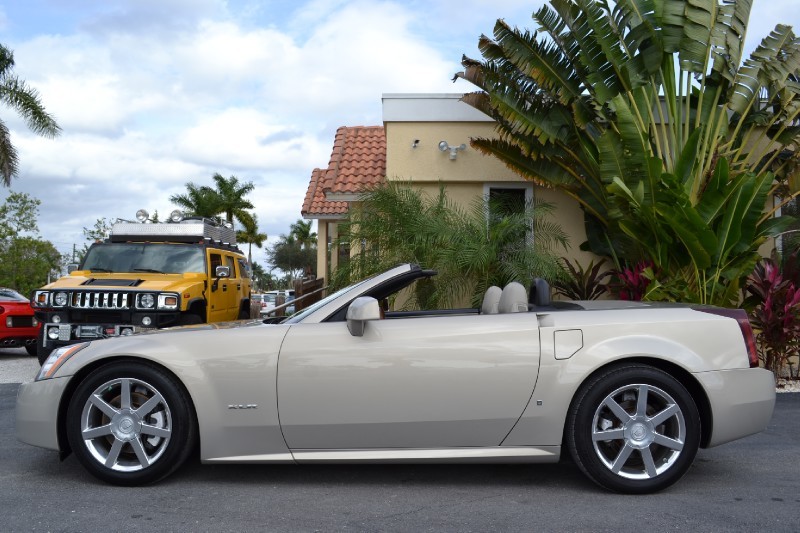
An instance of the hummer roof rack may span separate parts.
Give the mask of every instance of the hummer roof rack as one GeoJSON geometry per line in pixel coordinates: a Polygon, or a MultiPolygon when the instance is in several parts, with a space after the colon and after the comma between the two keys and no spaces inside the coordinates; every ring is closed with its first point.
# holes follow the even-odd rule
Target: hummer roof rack
{"type": "Polygon", "coordinates": [[[235,246],[236,242],[236,234],[233,228],[224,226],[206,218],[197,217],[184,219],[178,222],[139,223],[126,221],[119,221],[113,224],[109,238],[112,243],[136,241],[161,242],[176,242],[195,243],[209,240],[213,242],[235,246]]]}

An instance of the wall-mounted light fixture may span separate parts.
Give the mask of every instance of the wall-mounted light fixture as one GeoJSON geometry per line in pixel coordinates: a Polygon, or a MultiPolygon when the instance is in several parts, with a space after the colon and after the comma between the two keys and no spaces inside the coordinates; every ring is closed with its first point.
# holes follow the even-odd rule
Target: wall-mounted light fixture
{"type": "Polygon", "coordinates": [[[449,156],[450,160],[455,160],[457,156],[458,151],[462,151],[466,149],[466,144],[462,144],[458,146],[450,146],[447,141],[442,140],[438,145],[440,151],[445,152],[449,150],[449,156]]]}

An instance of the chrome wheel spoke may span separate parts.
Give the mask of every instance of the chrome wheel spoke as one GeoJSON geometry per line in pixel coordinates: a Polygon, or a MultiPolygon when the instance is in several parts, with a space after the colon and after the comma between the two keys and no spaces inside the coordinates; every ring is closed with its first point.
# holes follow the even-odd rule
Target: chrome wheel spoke
{"type": "Polygon", "coordinates": [[[654,439],[654,443],[671,449],[677,451],[682,451],[684,444],[682,441],[678,440],[656,433],[654,439]]]}
{"type": "Polygon", "coordinates": [[[652,478],[657,475],[657,471],[653,456],[649,447],[640,450],[641,455],[645,468],[648,477],[652,478]]]}
{"type": "Polygon", "coordinates": [[[635,415],[639,417],[645,417],[647,413],[649,387],[646,385],[640,385],[638,388],[637,402],[635,415]]]}
{"type": "Polygon", "coordinates": [[[105,460],[105,466],[109,468],[113,468],[116,464],[124,444],[122,441],[115,439],[113,444],[105,460]]]}
{"type": "Polygon", "coordinates": [[[131,385],[129,379],[123,379],[120,381],[121,395],[121,409],[131,409],[131,385]]]}
{"type": "Polygon", "coordinates": [[[619,404],[618,402],[611,397],[608,397],[604,403],[609,409],[621,422],[626,422],[632,418],[619,404]]]}
{"type": "Polygon", "coordinates": [[[680,409],[676,404],[671,404],[666,408],[661,411],[651,418],[649,420],[654,426],[658,426],[673,416],[679,413],[680,409]]]}
{"type": "Polygon", "coordinates": [[[145,416],[155,409],[159,404],[163,402],[163,399],[160,394],[155,394],[154,396],[133,412],[138,416],[143,418],[145,416]]]}
{"type": "Polygon", "coordinates": [[[136,438],[131,441],[130,443],[141,466],[144,467],[148,466],[150,463],[150,459],[145,451],[140,439],[136,438]]]}
{"type": "Polygon", "coordinates": [[[85,440],[93,439],[107,436],[112,434],[111,425],[107,424],[99,427],[85,429],[82,431],[82,435],[85,440]]]}
{"type": "Polygon", "coordinates": [[[103,413],[110,418],[117,414],[119,411],[108,403],[102,398],[98,394],[94,394],[89,397],[89,402],[103,413]]]}
{"type": "Polygon", "coordinates": [[[612,430],[600,431],[594,431],[591,438],[595,441],[599,441],[618,440],[624,439],[624,429],[613,429],[612,430]]]}
{"type": "Polygon", "coordinates": [[[633,451],[633,448],[627,444],[620,450],[620,452],[616,458],[611,466],[611,470],[615,473],[619,473],[624,466],[633,451]]]}
{"type": "Polygon", "coordinates": [[[141,433],[145,435],[167,438],[171,436],[171,430],[150,425],[142,424],[141,429],[141,433]]]}

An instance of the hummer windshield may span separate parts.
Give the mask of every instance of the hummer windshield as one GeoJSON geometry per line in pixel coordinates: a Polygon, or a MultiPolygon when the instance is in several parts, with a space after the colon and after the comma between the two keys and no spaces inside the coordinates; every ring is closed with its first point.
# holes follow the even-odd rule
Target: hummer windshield
{"type": "Polygon", "coordinates": [[[138,272],[145,273],[205,273],[205,265],[203,249],[195,245],[173,244],[123,243],[110,243],[106,244],[95,244],[89,249],[80,266],[80,270],[89,270],[93,272],[126,273],[138,272]]]}

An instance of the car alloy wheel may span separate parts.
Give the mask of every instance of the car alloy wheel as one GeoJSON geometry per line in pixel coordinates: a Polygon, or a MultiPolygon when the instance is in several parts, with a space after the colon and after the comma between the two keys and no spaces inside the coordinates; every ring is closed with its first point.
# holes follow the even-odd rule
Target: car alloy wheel
{"type": "Polygon", "coordinates": [[[657,387],[645,384],[634,384],[619,388],[607,396],[596,409],[592,424],[592,437],[595,454],[611,472],[628,479],[649,479],[657,477],[675,464],[683,449],[686,436],[686,427],[684,415],[677,403],[670,395],[657,387]]]}
{"type": "Polygon", "coordinates": [[[158,368],[145,364],[124,362],[109,365],[96,370],[83,380],[72,397],[67,414],[67,436],[72,450],[81,463],[95,476],[110,483],[125,485],[137,485],[156,481],[171,473],[185,461],[194,446],[197,430],[187,394],[174,378],[158,368]]]}
{"type": "Polygon", "coordinates": [[[642,364],[607,367],[588,379],[576,395],[570,408],[566,428],[566,440],[572,457],[584,473],[596,483],[610,490],[627,493],[649,493],[664,489],[679,480],[687,471],[694,459],[700,442],[700,419],[697,407],[691,395],[679,381],[664,371],[642,364]]]}

